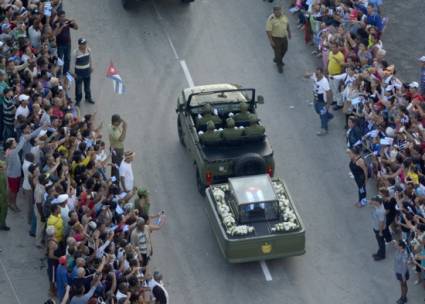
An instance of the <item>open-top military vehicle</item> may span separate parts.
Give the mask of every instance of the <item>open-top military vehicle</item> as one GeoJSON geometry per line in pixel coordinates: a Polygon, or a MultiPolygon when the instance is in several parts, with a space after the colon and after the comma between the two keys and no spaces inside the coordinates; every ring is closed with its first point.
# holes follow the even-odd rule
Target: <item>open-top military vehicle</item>
{"type": "Polygon", "coordinates": [[[255,89],[245,88],[231,84],[213,84],[184,89],[178,98],[176,112],[178,113],[177,124],[179,140],[189,153],[194,162],[198,191],[205,196],[205,188],[210,185],[226,181],[230,177],[253,175],[266,173],[273,177],[274,167],[273,150],[268,140],[264,129],[256,115],[256,105],[264,102],[262,96],[255,97],[255,89]]]}
{"type": "Polygon", "coordinates": [[[230,178],[227,183],[212,185],[206,191],[208,200],[207,209],[208,218],[221,250],[226,259],[230,262],[235,263],[279,258],[305,254],[305,232],[302,221],[295,207],[294,202],[289,194],[283,181],[277,178],[271,179],[268,174],[244,177],[230,178]]]}

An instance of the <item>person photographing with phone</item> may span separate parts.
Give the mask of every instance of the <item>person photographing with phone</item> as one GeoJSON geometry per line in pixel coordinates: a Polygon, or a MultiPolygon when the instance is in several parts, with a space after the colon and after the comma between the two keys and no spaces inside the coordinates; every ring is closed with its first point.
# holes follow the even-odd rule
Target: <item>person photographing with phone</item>
{"type": "Polygon", "coordinates": [[[78,24],[73,20],[67,19],[65,11],[61,10],[57,12],[56,20],[54,20],[53,25],[54,34],[56,38],[58,57],[62,59],[64,63],[62,71],[64,75],[68,72],[70,67],[71,51],[71,33],[70,29],[78,30],[78,24]]]}

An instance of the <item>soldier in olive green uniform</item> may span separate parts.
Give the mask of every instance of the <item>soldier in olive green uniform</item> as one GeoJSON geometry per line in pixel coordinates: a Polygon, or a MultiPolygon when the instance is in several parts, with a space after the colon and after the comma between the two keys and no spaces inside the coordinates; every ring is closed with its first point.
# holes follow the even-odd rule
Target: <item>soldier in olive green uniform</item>
{"type": "Polygon", "coordinates": [[[223,138],[227,141],[235,141],[240,140],[243,133],[243,129],[241,129],[235,128],[235,122],[232,118],[228,118],[226,121],[226,127],[223,131],[223,138]]]}
{"type": "Polygon", "coordinates": [[[206,145],[216,144],[220,142],[222,140],[221,136],[221,132],[217,131],[215,131],[215,126],[213,122],[211,120],[207,122],[207,130],[199,136],[200,138],[201,143],[205,144],[206,145]]]}
{"type": "Polygon", "coordinates": [[[250,120],[251,115],[254,115],[256,118],[256,115],[255,114],[251,114],[248,110],[249,107],[247,103],[243,102],[241,103],[240,104],[240,112],[232,117],[236,123],[241,122],[246,122],[250,120]]]}
{"type": "Polygon", "coordinates": [[[214,115],[213,110],[210,104],[209,105],[208,103],[203,106],[203,113],[202,117],[198,118],[197,123],[197,125],[198,127],[206,125],[208,121],[211,121],[215,124],[213,125],[220,124],[221,122],[221,118],[216,115],[214,115]]]}
{"type": "Polygon", "coordinates": [[[0,161],[0,230],[2,230],[7,231],[11,229],[6,225],[6,219],[8,208],[7,198],[7,194],[5,170],[6,166],[4,161],[0,161]]]}
{"type": "Polygon", "coordinates": [[[244,128],[244,133],[245,135],[248,139],[261,138],[263,137],[265,133],[265,129],[264,126],[260,125],[256,116],[252,115],[251,114],[249,121],[250,121],[250,125],[249,126],[244,128]]]}

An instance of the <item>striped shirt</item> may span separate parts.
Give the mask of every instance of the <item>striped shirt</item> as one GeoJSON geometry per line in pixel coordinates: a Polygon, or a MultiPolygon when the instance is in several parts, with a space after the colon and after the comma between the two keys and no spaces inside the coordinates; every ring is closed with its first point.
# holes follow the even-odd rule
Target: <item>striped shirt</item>
{"type": "Polygon", "coordinates": [[[14,124],[16,107],[15,109],[15,100],[13,99],[4,98],[3,103],[3,121],[4,125],[9,126],[13,126],[14,124]]]}

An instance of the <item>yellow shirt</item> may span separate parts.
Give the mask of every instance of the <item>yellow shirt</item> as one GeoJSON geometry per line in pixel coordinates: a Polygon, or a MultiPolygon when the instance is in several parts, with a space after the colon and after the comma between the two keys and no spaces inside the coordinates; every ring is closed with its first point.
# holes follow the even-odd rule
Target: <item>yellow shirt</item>
{"type": "Polygon", "coordinates": [[[286,16],[282,15],[280,17],[276,17],[273,13],[267,20],[266,26],[266,30],[267,32],[271,32],[272,37],[274,37],[283,38],[288,36],[288,19],[286,16]]]}
{"type": "Polygon", "coordinates": [[[407,177],[409,177],[412,181],[414,184],[418,185],[419,183],[419,177],[417,173],[416,175],[416,173],[412,171],[408,171],[407,173],[407,177]]]}
{"type": "Polygon", "coordinates": [[[341,63],[344,63],[344,56],[342,52],[338,52],[337,54],[333,54],[333,52],[329,52],[328,61],[328,74],[331,75],[337,75],[342,73],[343,69],[343,65],[339,64],[341,63]]]}
{"type": "Polygon", "coordinates": [[[56,217],[54,214],[51,214],[48,219],[47,222],[47,226],[54,226],[55,228],[55,237],[57,242],[60,242],[63,238],[63,230],[64,228],[63,219],[62,219],[60,214],[59,213],[56,217]]]}
{"type": "Polygon", "coordinates": [[[111,125],[109,127],[109,139],[111,147],[115,149],[124,149],[124,141],[122,140],[120,140],[120,138],[123,132],[123,128],[121,123],[118,127],[111,125]]]}

